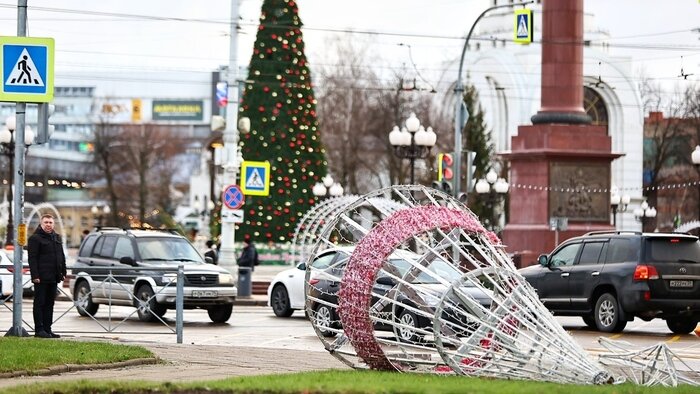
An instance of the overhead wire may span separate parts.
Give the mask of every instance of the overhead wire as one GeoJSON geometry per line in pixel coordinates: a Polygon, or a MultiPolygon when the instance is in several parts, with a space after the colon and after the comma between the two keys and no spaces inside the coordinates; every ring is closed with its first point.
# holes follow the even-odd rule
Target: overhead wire
{"type": "MultiPolygon", "coordinates": [[[[226,19],[189,18],[126,13],[107,12],[50,7],[43,7],[29,6],[30,9],[37,11],[95,16],[117,20],[129,19],[143,21],[156,21],[218,24],[227,25],[231,22],[226,19]]],[[[325,28],[305,26],[301,30],[308,31],[318,31],[349,34],[396,37],[409,37],[454,40],[462,41],[464,37],[456,36],[365,30],[353,29],[325,28]]],[[[700,51],[700,46],[695,45],[647,44],[606,44],[608,47],[678,51],[700,51]]],[[[607,40],[626,39],[666,35],[693,31],[693,29],[686,29],[618,37],[608,37],[607,40]]],[[[411,49],[409,46],[409,55],[415,70],[424,82],[433,85],[420,74],[420,70],[427,71],[440,71],[445,72],[452,69],[448,67],[443,69],[429,68],[418,68],[412,58],[411,49]]],[[[127,54],[122,52],[121,56],[130,56],[183,59],[194,59],[194,57],[180,56],[127,54]]],[[[137,66],[131,67],[111,65],[92,65],[96,67],[130,70],[140,70],[137,66]]],[[[491,37],[473,37],[472,40],[479,42],[492,42],[499,39],[491,37]]],[[[90,51],[64,51],[68,53],[85,53],[100,54],[100,52],[90,51]]],[[[587,41],[588,46],[604,45],[602,42],[587,41]]],[[[14,4],[0,4],[0,8],[16,8],[14,4]]],[[[258,27],[259,25],[253,22],[239,24],[239,25],[258,27]]],[[[71,66],[88,67],[84,63],[79,65],[68,63],[62,63],[71,66]]],[[[173,71],[180,71],[185,72],[190,69],[169,69],[173,71]]],[[[664,80],[664,77],[648,78],[648,79],[664,80]]],[[[479,72],[475,66],[470,69],[475,73],[479,72]]],[[[205,70],[190,70],[194,72],[208,72],[205,70]]],[[[324,66],[337,67],[343,66],[333,64],[324,66]]],[[[385,67],[390,70],[396,70],[396,67],[385,67]]],[[[112,55],[112,53],[101,52],[105,55],[112,55]]],[[[541,44],[541,41],[535,41],[535,44],[541,44]]],[[[372,69],[378,66],[367,66],[372,69]]],[[[698,54],[690,54],[686,56],[694,56],[698,54]]]]}

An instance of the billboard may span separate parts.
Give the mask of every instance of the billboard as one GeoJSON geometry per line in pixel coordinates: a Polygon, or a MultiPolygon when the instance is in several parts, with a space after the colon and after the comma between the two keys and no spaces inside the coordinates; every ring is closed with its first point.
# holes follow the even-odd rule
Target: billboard
{"type": "Polygon", "coordinates": [[[203,121],[203,100],[153,100],[152,107],[152,120],[178,121],[203,121]]]}

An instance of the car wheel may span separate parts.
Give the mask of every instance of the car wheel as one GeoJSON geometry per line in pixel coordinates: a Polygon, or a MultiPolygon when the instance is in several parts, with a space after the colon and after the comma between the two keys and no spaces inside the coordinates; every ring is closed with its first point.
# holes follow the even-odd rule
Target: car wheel
{"type": "Polygon", "coordinates": [[[165,314],[167,308],[157,303],[154,296],[154,292],[150,285],[146,284],[139,287],[136,293],[137,303],[137,312],[139,319],[144,322],[151,322],[156,321],[165,314]]]}
{"type": "Polygon", "coordinates": [[[209,307],[207,311],[210,318],[214,323],[225,323],[231,317],[233,305],[231,304],[224,305],[220,305],[209,307]]]}
{"type": "Polygon", "coordinates": [[[316,327],[323,337],[333,337],[337,335],[336,332],[331,330],[334,325],[334,313],[332,309],[326,305],[318,304],[315,310],[315,323],[316,327]]]}
{"type": "Polygon", "coordinates": [[[687,334],[695,330],[698,324],[697,320],[689,318],[669,318],[665,320],[668,327],[673,333],[678,334],[687,334]]]}
{"type": "Polygon", "coordinates": [[[84,316],[88,316],[95,315],[99,308],[99,304],[93,303],[89,283],[83,280],[75,287],[73,298],[79,315],[84,316]]]}
{"type": "Polygon", "coordinates": [[[399,322],[402,326],[394,328],[395,334],[401,342],[410,343],[419,343],[423,337],[421,335],[417,334],[416,330],[418,327],[418,320],[416,315],[412,312],[405,309],[399,314],[399,322]]]}
{"type": "Polygon", "coordinates": [[[596,329],[597,327],[595,318],[591,315],[584,315],[586,316],[582,316],[582,318],[587,327],[592,329],[596,329]]]}
{"type": "Polygon", "coordinates": [[[293,310],[290,306],[290,302],[286,288],[284,285],[276,285],[273,289],[271,295],[270,303],[274,312],[276,316],[281,317],[289,317],[293,314],[293,310]]]}
{"type": "Polygon", "coordinates": [[[620,315],[619,304],[615,296],[609,293],[605,293],[598,298],[595,308],[594,315],[596,326],[599,331],[611,333],[614,332],[621,332],[628,322],[620,319],[620,315]]]}

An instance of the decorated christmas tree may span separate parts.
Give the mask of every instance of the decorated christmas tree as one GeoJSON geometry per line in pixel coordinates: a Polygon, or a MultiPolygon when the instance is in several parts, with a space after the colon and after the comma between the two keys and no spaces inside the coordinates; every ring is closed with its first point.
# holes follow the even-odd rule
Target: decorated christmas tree
{"type": "Polygon", "coordinates": [[[262,5],[260,23],[249,67],[249,73],[240,108],[240,115],[251,119],[251,132],[241,137],[242,151],[245,160],[256,161],[269,161],[271,166],[270,196],[247,196],[244,208],[245,220],[238,228],[235,234],[238,241],[248,234],[255,242],[290,242],[297,223],[316,201],[311,189],[326,173],[327,164],[321,142],[316,113],[316,103],[306,58],[298,8],[294,0],[265,0],[262,5]]]}

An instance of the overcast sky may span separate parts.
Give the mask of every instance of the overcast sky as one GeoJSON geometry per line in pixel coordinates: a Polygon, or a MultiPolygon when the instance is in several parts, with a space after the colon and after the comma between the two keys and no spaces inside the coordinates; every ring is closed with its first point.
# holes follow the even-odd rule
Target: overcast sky
{"type": "MultiPolygon", "coordinates": [[[[56,41],[56,72],[81,71],[168,70],[178,70],[207,73],[228,61],[228,24],[231,2],[227,0],[99,0],[29,0],[28,36],[54,37],[56,41]],[[148,19],[153,16],[173,18],[167,21],[148,19]]],[[[460,55],[464,37],[478,14],[493,3],[488,0],[356,0],[351,2],[334,0],[298,0],[301,18],[306,28],[303,32],[312,73],[314,65],[331,64],[335,61],[326,51],[329,35],[351,40],[355,43],[383,56],[383,62],[393,67],[414,63],[430,80],[439,70],[441,64],[460,55]],[[347,34],[348,30],[377,32],[377,34],[347,34]],[[411,45],[412,63],[406,46],[400,47],[399,43],[411,45]]],[[[700,34],[691,31],[700,27],[700,3],[696,0],[585,0],[585,11],[595,15],[597,25],[610,33],[614,54],[634,56],[634,70],[643,67],[648,76],[675,82],[682,66],[685,73],[695,73],[688,79],[698,81],[700,73],[700,34]],[[628,46],[641,47],[646,49],[632,49],[628,46]]],[[[239,38],[238,62],[244,64],[249,61],[255,36],[262,0],[241,0],[242,29],[239,38]]],[[[0,0],[0,35],[16,36],[16,2],[0,0]]]]}

